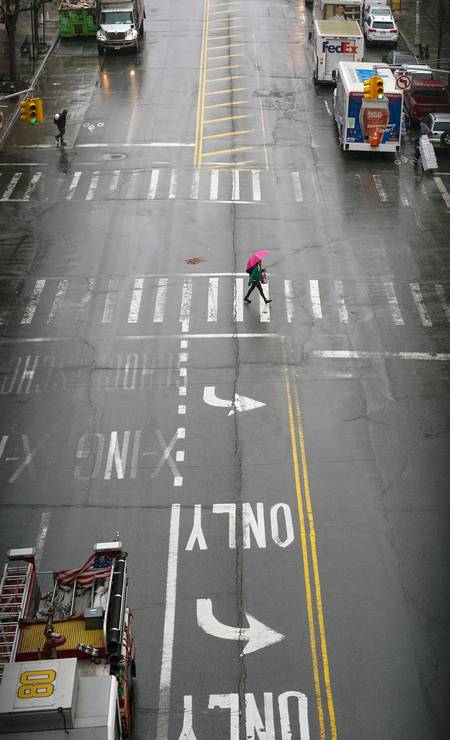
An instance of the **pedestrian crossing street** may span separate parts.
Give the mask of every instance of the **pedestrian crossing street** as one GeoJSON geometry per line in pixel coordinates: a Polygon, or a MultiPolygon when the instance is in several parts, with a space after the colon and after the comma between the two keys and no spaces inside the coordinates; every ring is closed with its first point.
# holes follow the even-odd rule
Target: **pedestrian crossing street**
{"type": "Polygon", "coordinates": [[[8,337],[37,327],[40,333],[73,331],[87,324],[90,331],[109,327],[117,334],[129,332],[134,326],[138,331],[148,333],[149,329],[174,332],[204,331],[213,332],[218,325],[229,330],[235,325],[246,327],[273,323],[283,332],[290,325],[321,324],[332,330],[337,324],[344,325],[372,324],[376,327],[389,325],[396,328],[421,326],[426,329],[448,325],[450,321],[450,286],[442,283],[395,282],[387,280],[356,281],[323,279],[293,280],[273,275],[263,291],[273,302],[266,307],[256,290],[251,297],[251,305],[245,304],[243,300],[247,287],[247,276],[243,274],[220,273],[203,273],[199,275],[166,276],[150,275],[131,278],[40,278],[31,280],[0,280],[0,332],[8,337]]]}
{"type": "Polygon", "coordinates": [[[8,167],[0,168],[0,202],[28,202],[47,200],[55,201],[166,200],[208,201],[214,203],[242,203],[255,204],[271,201],[304,204],[314,203],[340,206],[340,199],[345,191],[348,204],[357,205],[362,201],[376,203],[383,207],[394,206],[404,208],[413,207],[416,201],[433,198],[439,205],[443,205],[442,192],[433,178],[417,187],[401,178],[398,172],[334,174],[329,172],[319,173],[311,168],[302,170],[212,169],[143,168],[139,169],[76,170],[64,175],[55,176],[54,171],[37,168],[33,171],[8,167]]]}

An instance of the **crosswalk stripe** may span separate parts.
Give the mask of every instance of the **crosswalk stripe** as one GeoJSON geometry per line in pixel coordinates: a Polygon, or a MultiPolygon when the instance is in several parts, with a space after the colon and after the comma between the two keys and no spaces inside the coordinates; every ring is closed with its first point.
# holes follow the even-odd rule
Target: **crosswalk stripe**
{"type": "Polygon", "coordinates": [[[105,302],[102,320],[102,323],[110,323],[112,322],[118,299],[119,283],[118,279],[113,278],[108,281],[108,290],[105,297],[105,302]]]}
{"type": "Polygon", "coordinates": [[[158,183],[160,171],[159,169],[153,169],[151,175],[148,193],[147,195],[147,199],[154,199],[156,194],[158,183]]]}
{"type": "Polygon", "coordinates": [[[440,301],[442,307],[446,316],[448,322],[450,323],[450,304],[447,299],[444,287],[442,284],[435,284],[435,289],[440,301]]]}
{"type": "Polygon", "coordinates": [[[345,302],[343,287],[343,284],[341,280],[335,280],[334,283],[337,297],[338,307],[339,316],[341,323],[349,323],[349,317],[347,308],[345,302]]]}
{"type": "Polygon", "coordinates": [[[182,332],[189,332],[190,315],[192,296],[192,279],[189,278],[184,280],[182,294],[180,310],[180,318],[181,328],[182,332]]]}
{"type": "Polygon", "coordinates": [[[218,313],[218,278],[209,278],[208,294],[208,298],[207,319],[208,322],[217,321],[218,313]]]}
{"type": "Polygon", "coordinates": [[[35,283],[30,300],[27,304],[20,323],[23,324],[30,324],[33,318],[41,295],[43,290],[46,283],[46,279],[38,279],[35,283]]]}
{"type": "Polygon", "coordinates": [[[322,319],[323,317],[321,302],[319,284],[318,280],[313,280],[313,279],[309,281],[310,289],[310,293],[311,303],[313,315],[315,318],[322,319]]]}
{"type": "Polygon", "coordinates": [[[403,207],[409,207],[410,203],[405,186],[402,182],[399,182],[399,187],[400,201],[403,207]]]}
{"type": "Polygon", "coordinates": [[[14,190],[17,185],[23,174],[20,172],[16,172],[12,177],[9,183],[1,197],[0,200],[3,201],[9,200],[14,190]]]}
{"type": "Polygon", "coordinates": [[[218,195],[219,179],[219,170],[215,169],[211,169],[210,190],[210,200],[217,200],[218,195]]]}
{"type": "Polygon", "coordinates": [[[261,193],[260,174],[259,170],[252,170],[252,177],[253,199],[255,201],[261,201],[261,193]]]}
{"type": "Polygon", "coordinates": [[[386,192],[384,189],[381,178],[378,174],[373,174],[372,177],[376,189],[380,199],[383,202],[388,202],[388,197],[386,192]]]}
{"type": "Polygon", "coordinates": [[[239,170],[232,169],[232,200],[239,200],[240,198],[240,189],[239,174],[239,170]]]}
{"type": "Polygon", "coordinates": [[[67,201],[72,199],[77,187],[81,177],[82,173],[81,171],[76,171],[73,175],[66,197],[67,201]]]}
{"type": "Polygon", "coordinates": [[[23,197],[23,201],[29,201],[31,196],[37,185],[42,175],[42,172],[36,172],[32,177],[30,182],[25,192],[23,197]]]}
{"type": "Polygon", "coordinates": [[[155,300],[155,304],[153,320],[154,323],[162,323],[164,319],[166,300],[167,294],[168,278],[160,278],[158,282],[158,286],[155,300]]]}
{"type": "Polygon", "coordinates": [[[126,195],[126,199],[133,199],[136,195],[137,188],[140,171],[136,169],[132,171],[130,177],[130,181],[128,186],[126,195]]]}
{"type": "Polygon", "coordinates": [[[142,296],[144,280],[142,278],[138,278],[134,280],[134,286],[131,299],[128,317],[128,323],[137,323],[138,321],[139,315],[142,296]]]}
{"type": "MultiPolygon", "coordinates": [[[[270,322],[270,304],[266,305],[264,299],[260,296],[259,306],[260,316],[260,322],[265,323],[270,322]]],[[[267,282],[263,287],[264,292],[267,300],[270,298],[269,284],[267,282]]]]}
{"type": "Polygon", "coordinates": [[[200,181],[200,171],[201,170],[197,169],[193,171],[191,190],[191,199],[198,199],[199,195],[200,181]]]}
{"type": "Polygon", "coordinates": [[[285,292],[286,310],[287,319],[288,323],[292,323],[294,316],[294,302],[293,297],[294,299],[293,286],[293,281],[288,279],[284,281],[285,292]]]}
{"type": "Polygon", "coordinates": [[[426,326],[432,326],[432,322],[425,306],[422,293],[418,283],[410,283],[410,288],[412,295],[414,301],[423,325],[426,326]]]}
{"type": "Polygon", "coordinates": [[[172,199],[176,197],[177,189],[178,173],[176,169],[172,169],[171,173],[169,189],[169,196],[168,194],[169,199],[172,199]]]}
{"type": "Polygon", "coordinates": [[[385,282],[383,285],[388,301],[390,307],[391,313],[395,325],[404,325],[404,320],[401,313],[398,301],[396,295],[393,283],[391,282],[385,282]]]}
{"type": "Polygon", "coordinates": [[[86,196],[86,200],[92,200],[95,194],[98,185],[99,179],[99,171],[95,171],[92,176],[91,181],[89,185],[88,191],[86,196]]]}
{"type": "Polygon", "coordinates": [[[112,172],[112,176],[111,181],[109,187],[109,194],[111,195],[116,192],[118,188],[121,171],[119,170],[115,170],[112,172]]]}
{"type": "Polygon", "coordinates": [[[233,305],[233,322],[243,322],[243,278],[235,278],[234,286],[233,305]]]}
{"type": "Polygon", "coordinates": [[[58,315],[62,308],[67,290],[69,283],[68,279],[59,280],[56,294],[51,308],[48,316],[47,323],[52,323],[58,315]]]}
{"type": "Polygon", "coordinates": [[[298,171],[293,171],[291,174],[294,189],[295,199],[298,203],[303,201],[303,196],[300,178],[300,175],[298,171]]]}

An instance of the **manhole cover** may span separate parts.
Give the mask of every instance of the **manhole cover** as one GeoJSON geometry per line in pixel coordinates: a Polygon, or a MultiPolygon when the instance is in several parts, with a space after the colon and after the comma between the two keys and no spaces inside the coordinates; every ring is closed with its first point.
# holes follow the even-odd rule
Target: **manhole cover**
{"type": "Polygon", "coordinates": [[[126,158],[127,155],[125,154],[118,153],[114,153],[112,154],[105,154],[104,157],[105,160],[120,160],[126,158]]]}
{"type": "Polygon", "coordinates": [[[198,257],[191,257],[193,258],[186,259],[185,262],[186,264],[193,265],[206,262],[206,260],[198,257]]]}

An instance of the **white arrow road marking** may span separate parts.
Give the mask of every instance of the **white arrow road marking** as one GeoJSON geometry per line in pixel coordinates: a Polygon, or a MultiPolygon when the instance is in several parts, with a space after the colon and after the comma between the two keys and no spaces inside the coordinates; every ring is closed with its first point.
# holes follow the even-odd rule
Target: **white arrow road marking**
{"type": "Polygon", "coordinates": [[[242,412],[252,410],[266,405],[265,403],[236,393],[233,402],[233,400],[221,399],[216,396],[215,390],[215,386],[205,386],[204,388],[203,399],[206,404],[217,407],[230,408],[228,416],[233,415],[235,411],[242,412]]]}
{"type": "Polygon", "coordinates": [[[197,599],[197,620],[199,627],[208,634],[219,638],[243,642],[247,642],[242,655],[251,653],[282,640],[286,637],[255,619],[251,614],[245,613],[249,627],[245,628],[233,627],[223,624],[214,617],[212,607],[212,601],[209,599],[197,599]]]}

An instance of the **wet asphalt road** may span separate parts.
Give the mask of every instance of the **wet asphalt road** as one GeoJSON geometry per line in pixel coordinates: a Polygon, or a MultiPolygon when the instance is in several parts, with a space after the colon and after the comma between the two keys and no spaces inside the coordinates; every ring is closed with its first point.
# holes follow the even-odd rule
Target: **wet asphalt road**
{"type": "MultiPolygon", "coordinates": [[[[434,740],[448,737],[448,489],[450,275],[448,258],[450,161],[441,158],[440,180],[415,173],[409,140],[397,162],[389,155],[341,154],[336,143],[329,88],[314,91],[308,43],[309,14],[302,2],[188,3],[167,0],[147,9],[146,36],[139,55],[107,56],[99,61],[91,43],[60,45],[43,77],[40,90],[49,120],[62,106],[70,109],[66,150],[56,149],[52,122],[30,129],[17,124],[0,156],[1,213],[0,472],[2,484],[0,530],[2,549],[40,544],[43,570],[77,566],[95,542],[120,533],[130,558],[130,602],[137,621],[139,694],[136,739],[169,740],[343,738],[350,740],[434,740]],[[242,304],[248,253],[267,246],[271,308],[242,304]]],[[[370,50],[369,59],[380,59],[381,50],[370,50]]]]}

